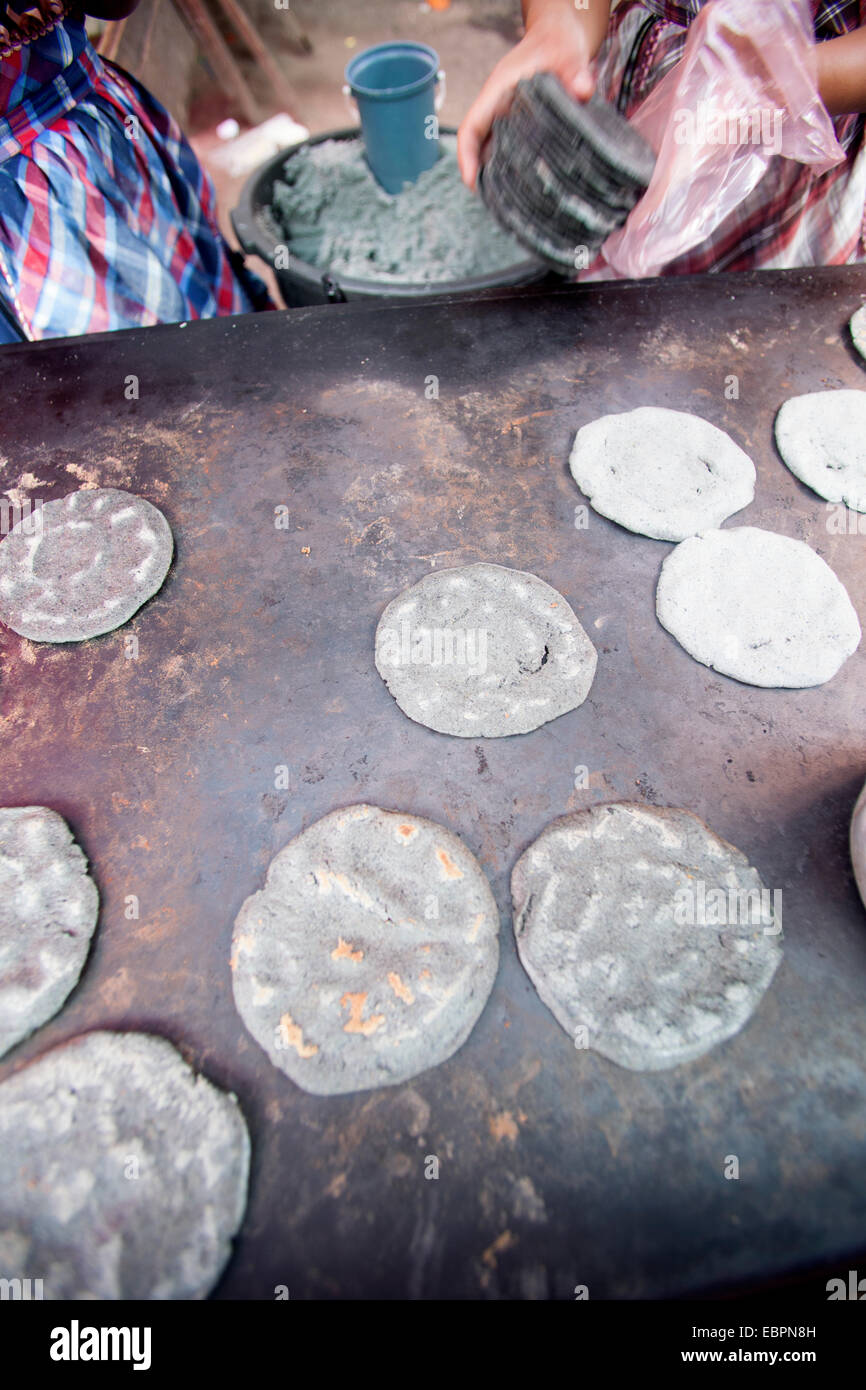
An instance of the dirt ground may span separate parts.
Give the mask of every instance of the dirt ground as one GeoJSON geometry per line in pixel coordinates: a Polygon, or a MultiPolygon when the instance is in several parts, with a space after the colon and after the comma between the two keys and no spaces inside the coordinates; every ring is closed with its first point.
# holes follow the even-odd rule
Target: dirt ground
{"type": "MultiPolygon", "coordinates": [[[[345,66],[353,55],[374,44],[390,39],[409,39],[427,43],[436,49],[447,75],[447,96],[442,115],[444,121],[458,123],[480,86],[483,77],[516,40],[521,31],[519,0],[452,0],[448,8],[440,10],[414,0],[325,0],[290,0],[290,11],[276,8],[276,0],[245,0],[245,7],[296,94],[296,107],[289,113],[316,134],[345,124],[347,114],[342,90],[345,66]],[[302,54],[293,50],[292,39],[300,29],[311,42],[312,52],[302,54]]],[[[196,92],[190,115],[190,129],[197,135],[230,111],[230,104],[212,81],[205,80],[196,92]]],[[[267,115],[277,109],[265,78],[239,46],[236,50],[244,72],[267,115]]]]}

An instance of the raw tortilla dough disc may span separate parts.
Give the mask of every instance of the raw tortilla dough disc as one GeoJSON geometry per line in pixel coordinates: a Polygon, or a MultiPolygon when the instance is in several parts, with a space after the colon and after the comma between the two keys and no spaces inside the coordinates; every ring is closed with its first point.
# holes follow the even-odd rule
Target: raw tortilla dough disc
{"type": "Polygon", "coordinates": [[[741,1029],[757,1007],[781,959],[780,922],[774,917],[772,897],[761,898],[761,881],[742,853],[717,837],[691,812],[622,803],[596,806],[551,824],[519,859],[512,875],[515,932],[519,956],[542,1000],[574,1041],[631,1070],[655,1070],[673,1066],[700,1056],[741,1029]]]}
{"type": "Polygon", "coordinates": [[[664,561],[657,589],[656,608],[659,621],[696,660],[742,682],[765,687],[804,687],[818,685],[831,679],[859,644],[861,633],[858,618],[845,588],[827,564],[806,543],[758,528],[743,527],[708,532],[683,541],[664,561]]]}
{"type": "Polygon", "coordinates": [[[0,620],[17,633],[33,641],[52,642],[82,641],[122,626],[162,586],[173,556],[173,536],[164,515],[143,498],[117,489],[80,490],[58,501],[51,501],[16,524],[0,546],[0,620]]]}
{"type": "Polygon", "coordinates": [[[435,731],[462,737],[499,737],[528,732],[580,705],[588,695],[596,669],[597,652],[563,595],[535,575],[492,564],[483,563],[430,573],[394,599],[383,612],[376,633],[375,660],[379,672],[404,714],[435,731]]]}
{"type": "Polygon", "coordinates": [[[756,476],[753,461],[721,430],[699,416],[659,407],[641,407],[628,412],[603,416],[578,430],[569,463],[573,477],[598,512],[634,532],[662,540],[679,541],[718,524],[753,501],[756,476]]]}
{"type": "Polygon", "coordinates": [[[498,916],[491,890],[477,861],[453,833],[427,820],[362,804],[328,814],[288,844],[271,862],[264,889],[245,900],[236,920],[231,959],[235,1002],[246,1026],[276,1066],[312,1094],[337,1094],[396,1084],[446,1060],[463,1044],[481,1013],[492,988],[498,961],[498,916]]]}
{"type": "Polygon", "coordinates": [[[53,1050],[0,1085],[0,1276],[42,1278],[44,1299],[200,1299],[213,1287],[225,1264],[245,1210],[249,1159],[248,1129],[235,1099],[194,1073],[169,1041],[148,1034],[93,1032],[53,1050]]]}
{"type": "Polygon", "coordinates": [[[849,326],[853,342],[859,353],[866,359],[866,305],[862,305],[854,314],[849,322],[849,326]]]}
{"type": "Polygon", "coordinates": [[[854,809],[850,830],[850,849],[855,878],[862,901],[866,907],[866,785],[864,785],[854,809]]]}
{"type": "Polygon", "coordinates": [[[855,390],[829,390],[804,394],[790,399],[781,406],[775,420],[775,438],[781,457],[791,472],[820,496],[833,503],[843,503],[854,511],[866,512],[866,392],[855,390]]]}
{"type": "Polygon", "coordinates": [[[86,860],[62,817],[45,807],[0,808],[0,1056],[57,1013],[79,978],[96,924],[99,905],[98,892],[87,872],[86,860]]]}

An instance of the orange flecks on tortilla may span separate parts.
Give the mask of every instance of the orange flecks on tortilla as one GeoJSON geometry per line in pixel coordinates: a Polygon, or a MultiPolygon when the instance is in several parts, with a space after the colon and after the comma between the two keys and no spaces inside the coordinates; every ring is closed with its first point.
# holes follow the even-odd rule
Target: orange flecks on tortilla
{"type": "Polygon", "coordinates": [[[366,1019],[362,1019],[362,1011],[367,998],[367,992],[346,992],[340,1000],[340,1007],[349,1007],[350,1013],[348,1021],[344,1024],[343,1031],[347,1033],[357,1033],[369,1038],[385,1021],[385,1015],[372,1015],[366,1019]]]}
{"type": "Polygon", "coordinates": [[[388,983],[398,998],[408,1005],[414,1004],[414,994],[409,986],[404,985],[399,975],[395,972],[389,972],[388,977],[388,983]]]}
{"type": "Polygon", "coordinates": [[[363,959],[364,953],[362,949],[353,950],[351,944],[340,937],[336,948],[330,953],[332,960],[347,959],[357,963],[363,959]]]}
{"type": "Polygon", "coordinates": [[[254,944],[253,936],[240,934],[234,939],[232,954],[230,960],[230,967],[233,972],[237,967],[239,957],[241,950],[250,951],[254,944]]]}
{"type": "Polygon", "coordinates": [[[478,932],[484,920],[485,913],[478,913],[475,917],[467,935],[468,940],[473,941],[476,939],[478,932]]]}
{"type": "Polygon", "coordinates": [[[436,856],[442,868],[445,877],[451,879],[461,879],[464,875],[448,854],[445,849],[441,847],[436,847],[436,856]]]}
{"type": "Polygon", "coordinates": [[[280,1027],[281,1035],[287,1045],[293,1047],[300,1058],[306,1059],[315,1055],[319,1050],[317,1044],[304,1044],[303,1039],[303,1033],[301,1027],[294,1022],[290,1014],[286,1013],[280,1018],[280,1027]]]}

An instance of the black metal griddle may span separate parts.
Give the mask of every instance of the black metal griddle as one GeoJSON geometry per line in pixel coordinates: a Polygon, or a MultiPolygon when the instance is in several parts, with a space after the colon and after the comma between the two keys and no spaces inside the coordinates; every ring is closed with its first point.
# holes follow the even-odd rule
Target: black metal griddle
{"type": "Polygon", "coordinates": [[[669,545],[637,537],[591,513],[586,530],[574,526],[581,498],[566,468],[574,431],[599,414],[651,403],[697,412],[723,428],[756,459],[756,501],[729,524],[759,524],[808,541],[833,566],[866,618],[866,534],[832,534],[825,504],[791,476],[773,450],[772,416],[789,394],[866,382],[844,326],[866,293],[866,272],[852,268],[495,294],[419,307],[378,305],[304,310],[5,348],[0,482],[47,501],[88,482],[138,491],[165,511],[178,554],[164,589],[121,631],[79,646],[32,646],[0,627],[2,802],[51,805],[66,817],[91,861],[103,902],[83,979],[60,1015],[0,1063],[0,1079],[83,1029],[138,1028],[165,1034],[210,1078],[238,1093],[255,1149],[248,1215],[216,1297],[360,1297],[569,1298],[584,1284],[592,1297],[658,1297],[753,1284],[866,1247],[866,916],[853,883],[847,848],[848,819],[866,772],[865,647],[824,687],[797,692],[741,686],[693,661],[655,621],[654,586],[669,545]],[[400,1087],[330,1099],[306,1096],[270,1064],[234,1012],[228,962],[233,917],[279,847],[328,810],[362,800],[431,817],[459,834],[487,870],[501,910],[502,966],[491,998],[467,1045],[449,1062],[400,1087]],[[750,1026],[703,1059],[667,1072],[635,1075],[574,1046],[539,1000],[515,957],[507,883],[515,859],[552,818],[597,801],[623,798],[689,808],[751,857],[768,887],[783,891],[786,958],[750,1026]],[[600,651],[596,683],[583,707],[527,736],[501,740],[452,740],[409,722],[397,708],[372,664],[374,627],[388,599],[430,570],[482,560],[528,569],[563,591],[600,651]],[[740,1179],[724,1179],[727,1155],[739,1157],[740,1179]],[[426,1156],[439,1157],[439,1180],[424,1178],[426,1156]],[[278,505],[289,506],[289,530],[274,527],[278,505]],[[575,768],[586,766],[591,786],[575,790],[575,768]],[[139,400],[125,399],[127,376],[138,377],[139,400]],[[291,769],[288,791],[274,784],[281,764],[291,769]],[[739,377],[739,399],[725,398],[729,376],[739,377]]]}

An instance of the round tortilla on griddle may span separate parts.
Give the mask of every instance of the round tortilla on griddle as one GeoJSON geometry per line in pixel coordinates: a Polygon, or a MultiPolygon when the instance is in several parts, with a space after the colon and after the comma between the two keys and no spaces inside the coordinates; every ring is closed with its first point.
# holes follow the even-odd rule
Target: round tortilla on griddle
{"type": "Polygon", "coordinates": [[[308,1093],[330,1095],[396,1084],[448,1059],[467,1039],[491,992],[498,961],[498,915],[489,884],[478,863],[455,834],[428,820],[357,804],[325,816],[293,840],[271,861],[264,889],[247,898],[235,921],[231,962],[235,1003],[248,1029],[275,1064],[308,1093]]]}
{"type": "Polygon", "coordinates": [[[143,498],[117,489],[80,490],[62,499],[49,502],[17,522],[0,546],[0,620],[21,636],[40,642],[82,641],[121,627],[159,590],[170,567],[173,553],[173,535],[163,514],[143,498]]]}
{"type": "Polygon", "coordinates": [[[704,419],[688,413],[657,407],[640,407],[635,410],[603,416],[578,430],[570,458],[571,475],[599,513],[636,533],[663,540],[678,541],[714,526],[749,504],[754,496],[756,473],[752,460],[721,430],[704,419]]]}
{"type": "Polygon", "coordinates": [[[87,862],[62,816],[47,808],[33,806],[20,808],[0,808],[0,1057],[57,1013],[76,984],[85,961],[98,917],[99,899],[96,887],[87,872],[87,862]]]}
{"type": "Polygon", "coordinates": [[[797,688],[819,685],[831,679],[860,643],[860,622],[845,588],[829,566],[804,542],[755,527],[709,531],[681,542],[663,563],[656,598],[658,620],[695,659],[730,677],[756,686],[797,688]]]}
{"type": "Polygon", "coordinates": [[[854,313],[849,322],[850,333],[855,347],[862,357],[866,358],[866,303],[854,313]]]}
{"type": "Polygon", "coordinates": [[[712,833],[704,823],[687,811],[624,803],[598,805],[552,823],[519,859],[511,876],[517,953],[541,998],[579,1048],[588,1048],[631,1070],[658,1070],[692,1060],[734,1035],[751,1018],[781,959],[780,924],[774,901],[743,854],[712,833]]]}
{"type": "Polygon", "coordinates": [[[833,503],[843,503],[852,510],[866,513],[866,392],[842,389],[808,393],[788,399],[776,414],[775,437],[780,456],[791,472],[820,496],[833,503]]]}
{"type": "Polygon", "coordinates": [[[45,1300],[138,1300],[203,1299],[213,1286],[227,1261],[245,1210],[249,1161],[249,1133],[235,1097],[195,1074],[168,1040],[143,1033],[92,1032],[51,1051],[0,1085],[0,1278],[42,1278],[45,1300]]]}
{"type": "Polygon", "coordinates": [[[385,609],[375,635],[375,666],[404,714],[435,731],[462,737],[502,737],[531,731],[582,704],[590,691],[597,663],[596,650],[565,598],[537,576],[496,565],[483,563],[431,573],[396,597],[385,609]]]}

